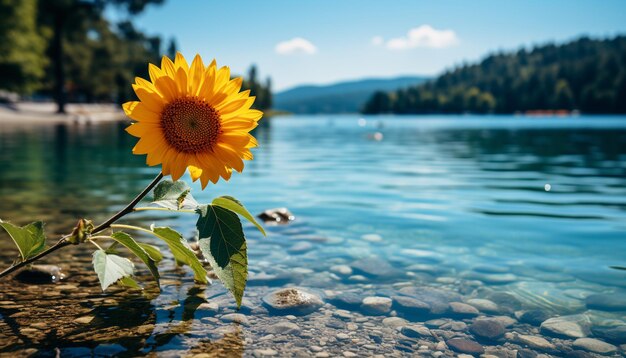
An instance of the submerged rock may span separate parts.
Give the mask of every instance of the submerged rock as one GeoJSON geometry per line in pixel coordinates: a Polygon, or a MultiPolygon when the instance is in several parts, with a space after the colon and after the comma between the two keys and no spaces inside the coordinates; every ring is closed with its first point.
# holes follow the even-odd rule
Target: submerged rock
{"type": "Polygon", "coordinates": [[[452,291],[429,287],[420,287],[411,286],[407,287],[404,287],[399,290],[401,294],[423,302],[430,306],[429,313],[433,315],[443,315],[449,308],[449,302],[460,301],[462,300],[461,296],[457,293],[452,291]]]}
{"type": "Polygon", "coordinates": [[[297,324],[287,321],[282,321],[275,324],[271,325],[266,328],[265,332],[269,334],[281,334],[288,335],[290,334],[295,335],[299,334],[301,329],[297,324]]]}
{"type": "Polygon", "coordinates": [[[499,309],[498,305],[494,302],[490,300],[484,299],[470,299],[466,301],[466,302],[480,311],[488,313],[498,313],[499,309]]]}
{"type": "Polygon", "coordinates": [[[573,346],[588,351],[601,354],[612,354],[617,351],[617,347],[611,344],[602,341],[597,339],[589,338],[579,338],[574,341],[573,346]]]}
{"type": "Polygon", "coordinates": [[[590,320],[585,316],[581,315],[571,315],[569,316],[564,316],[551,318],[543,322],[540,326],[542,333],[560,337],[573,338],[579,338],[586,337],[589,333],[590,320]]]}
{"type": "Polygon", "coordinates": [[[394,296],[392,297],[394,308],[404,314],[410,316],[415,316],[424,314],[430,312],[431,306],[424,302],[417,299],[405,296],[394,296]]]}
{"type": "Polygon", "coordinates": [[[295,217],[288,209],[283,207],[284,208],[275,208],[266,210],[258,215],[256,216],[267,224],[278,224],[282,225],[287,224],[295,219],[295,217]]]}
{"type": "Polygon", "coordinates": [[[391,310],[392,302],[391,298],[383,297],[372,296],[364,298],[362,302],[361,307],[366,313],[374,315],[382,315],[387,313],[391,310]]]}
{"type": "Polygon", "coordinates": [[[63,279],[67,276],[62,272],[61,268],[55,265],[32,265],[30,269],[26,269],[19,272],[14,278],[24,283],[35,284],[42,284],[55,283],[63,279]]]}
{"type": "Polygon", "coordinates": [[[586,302],[587,308],[605,311],[626,311],[626,294],[613,293],[611,294],[597,294],[591,295],[586,298],[586,302]]]}
{"type": "Polygon", "coordinates": [[[508,339],[513,341],[521,345],[525,345],[531,348],[550,352],[556,350],[556,346],[551,343],[542,337],[529,335],[523,335],[515,333],[507,333],[505,337],[508,339]]]}
{"type": "Polygon", "coordinates": [[[315,311],[323,305],[322,299],[318,296],[298,288],[285,288],[273,292],[263,297],[263,302],[268,308],[276,313],[283,314],[305,315],[315,311]]]}
{"type": "Polygon", "coordinates": [[[536,309],[534,310],[530,310],[523,313],[519,316],[520,322],[527,323],[536,326],[538,326],[545,321],[552,317],[547,311],[536,309]]]}
{"type": "Polygon", "coordinates": [[[429,337],[433,335],[432,334],[428,328],[424,326],[416,325],[408,325],[410,326],[405,326],[401,328],[400,332],[404,335],[408,337],[415,338],[429,337]]]}
{"type": "Polygon", "coordinates": [[[335,296],[330,299],[330,302],[337,307],[342,309],[351,310],[357,310],[360,308],[363,298],[364,297],[354,293],[348,292],[346,293],[342,293],[335,296]]]}
{"type": "Polygon", "coordinates": [[[600,337],[608,341],[618,344],[624,344],[626,341],[626,325],[617,325],[615,326],[598,326],[592,327],[592,331],[595,336],[600,337]]]}
{"type": "Polygon", "coordinates": [[[505,332],[504,326],[499,322],[495,320],[488,319],[484,319],[475,321],[470,327],[470,332],[475,336],[482,339],[492,340],[496,340],[504,336],[505,332]]]}
{"type": "Polygon", "coordinates": [[[454,315],[458,316],[467,317],[475,316],[479,315],[479,311],[474,307],[470,305],[464,303],[458,302],[450,302],[449,305],[450,308],[450,312],[454,315]]]}
{"type": "Polygon", "coordinates": [[[484,354],[484,348],[479,344],[473,341],[465,339],[459,338],[454,338],[447,341],[446,340],[446,344],[453,350],[457,352],[471,354],[484,354]]]}
{"type": "Polygon", "coordinates": [[[398,275],[399,271],[394,268],[386,261],[376,257],[366,257],[353,262],[351,265],[351,267],[355,273],[369,277],[375,278],[388,277],[394,277],[398,275]]]}

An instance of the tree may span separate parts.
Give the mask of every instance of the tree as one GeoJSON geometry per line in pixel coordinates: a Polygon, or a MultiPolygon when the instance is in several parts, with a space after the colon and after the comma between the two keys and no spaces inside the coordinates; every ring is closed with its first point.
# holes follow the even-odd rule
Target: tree
{"type": "Polygon", "coordinates": [[[52,36],[48,52],[50,62],[53,67],[53,94],[58,107],[57,112],[65,114],[65,106],[67,98],[67,89],[65,63],[65,42],[76,43],[67,41],[71,38],[79,38],[83,39],[88,36],[88,31],[92,30],[89,25],[90,21],[98,22],[103,19],[103,11],[109,5],[114,5],[123,8],[130,14],[136,14],[144,10],[148,4],[160,4],[164,0],[96,0],[92,1],[70,0],[47,0],[39,2],[38,23],[44,28],[51,32],[52,36]]]}
{"type": "Polygon", "coordinates": [[[46,64],[45,51],[45,37],[38,31],[36,22],[37,16],[37,0],[0,0],[0,88],[24,94],[29,94],[37,88],[45,73],[44,68],[46,64]]]}

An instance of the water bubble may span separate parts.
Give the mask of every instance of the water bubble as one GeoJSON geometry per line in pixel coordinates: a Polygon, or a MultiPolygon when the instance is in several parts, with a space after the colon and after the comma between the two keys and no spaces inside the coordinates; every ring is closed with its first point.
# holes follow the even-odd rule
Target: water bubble
{"type": "Polygon", "coordinates": [[[551,189],[551,185],[549,184],[545,184],[544,188],[546,192],[549,192],[551,189]]]}
{"type": "Polygon", "coordinates": [[[362,118],[359,118],[358,120],[358,124],[361,128],[362,127],[366,126],[367,122],[366,119],[362,118]]]}
{"type": "Polygon", "coordinates": [[[374,132],[373,139],[377,141],[381,141],[383,138],[383,134],[380,132],[376,132],[375,134],[374,132]]]}

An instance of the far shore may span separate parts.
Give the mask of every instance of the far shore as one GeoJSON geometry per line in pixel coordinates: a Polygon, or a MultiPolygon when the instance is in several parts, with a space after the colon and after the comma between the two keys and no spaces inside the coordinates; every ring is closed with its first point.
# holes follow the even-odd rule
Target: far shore
{"type": "Polygon", "coordinates": [[[57,108],[56,103],[48,102],[20,102],[7,105],[0,105],[0,125],[10,124],[8,125],[31,124],[44,123],[48,124],[53,123],[66,123],[87,124],[103,122],[122,121],[127,119],[119,104],[66,104],[66,114],[55,113],[57,108]]]}

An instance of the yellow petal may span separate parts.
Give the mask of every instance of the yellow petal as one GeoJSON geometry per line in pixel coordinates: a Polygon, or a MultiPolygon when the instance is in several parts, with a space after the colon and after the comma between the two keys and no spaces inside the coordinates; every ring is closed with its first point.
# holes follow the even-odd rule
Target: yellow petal
{"type": "Polygon", "coordinates": [[[188,167],[192,181],[196,181],[197,179],[201,177],[203,170],[195,166],[191,165],[188,167]]]}
{"type": "Polygon", "coordinates": [[[152,111],[142,102],[134,101],[126,102],[123,107],[125,114],[134,120],[142,122],[158,123],[160,120],[159,115],[152,111]]]}
{"type": "Polygon", "coordinates": [[[150,133],[160,132],[161,130],[159,125],[148,122],[138,122],[132,124],[125,129],[128,133],[136,137],[141,137],[146,134],[152,135],[150,133]]]}
{"type": "Polygon", "coordinates": [[[142,137],[137,143],[133,149],[133,154],[147,154],[153,151],[160,146],[164,145],[163,139],[161,135],[152,135],[150,136],[142,137]]]}
{"type": "Polygon", "coordinates": [[[181,178],[184,173],[188,165],[188,154],[180,152],[176,157],[175,161],[172,163],[171,172],[172,179],[175,181],[181,178]]]}
{"type": "Polygon", "coordinates": [[[187,71],[182,68],[178,68],[176,75],[175,82],[179,96],[185,96],[187,93],[187,71]]]}
{"type": "Polygon", "coordinates": [[[167,76],[165,76],[160,78],[155,82],[155,86],[166,102],[170,102],[179,97],[179,93],[177,85],[173,79],[167,76]]]}
{"type": "Polygon", "coordinates": [[[163,56],[161,63],[161,67],[162,71],[164,71],[166,75],[172,78],[174,78],[176,70],[174,64],[167,56],[163,56]]]}
{"type": "Polygon", "coordinates": [[[155,92],[151,92],[144,88],[139,86],[133,85],[133,89],[140,100],[147,108],[149,110],[155,113],[160,113],[164,104],[163,98],[159,94],[155,92]]]}
{"type": "Polygon", "coordinates": [[[139,86],[143,87],[149,90],[149,91],[156,92],[156,90],[153,84],[153,83],[150,82],[144,79],[139,77],[135,77],[135,83],[139,86]]]}
{"type": "Polygon", "coordinates": [[[188,90],[191,95],[198,95],[201,88],[202,83],[204,80],[205,71],[203,63],[200,55],[196,55],[191,65],[188,78],[188,90]]]}
{"type": "Polygon", "coordinates": [[[177,70],[180,68],[182,68],[186,73],[189,69],[189,67],[183,55],[179,52],[177,52],[175,56],[175,60],[174,65],[177,70]]]}
{"type": "Polygon", "coordinates": [[[223,144],[218,143],[213,149],[216,155],[221,158],[224,163],[233,168],[239,172],[243,172],[242,171],[244,167],[244,164],[241,158],[232,148],[223,144]]]}
{"type": "Polygon", "coordinates": [[[263,115],[263,112],[253,109],[243,110],[243,109],[238,111],[232,112],[228,114],[222,114],[221,117],[224,121],[231,119],[248,119],[252,120],[257,121],[261,119],[263,115]]]}
{"type": "Polygon", "coordinates": [[[166,75],[160,68],[155,65],[151,63],[149,65],[149,75],[152,83],[155,83],[156,80],[161,77],[166,75]]]}

